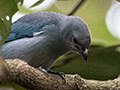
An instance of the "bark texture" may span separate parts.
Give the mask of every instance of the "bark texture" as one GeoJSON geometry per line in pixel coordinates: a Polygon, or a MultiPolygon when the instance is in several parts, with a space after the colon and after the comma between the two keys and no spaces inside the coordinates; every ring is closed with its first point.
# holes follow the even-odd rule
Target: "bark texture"
{"type": "Polygon", "coordinates": [[[10,60],[5,60],[6,62],[5,67],[7,67],[6,71],[1,73],[4,73],[0,76],[2,77],[3,76],[7,78],[3,79],[0,78],[0,82],[11,81],[16,83],[30,90],[120,90],[120,77],[117,78],[113,80],[104,81],[90,80],[83,79],[83,78],[76,74],[75,75],[71,75],[67,74],[65,75],[66,83],[64,83],[60,76],[51,74],[47,74],[40,71],[30,66],[25,62],[21,60],[17,59],[12,60],[8,59],[10,60]],[[7,71],[7,76],[6,74],[7,71]]]}

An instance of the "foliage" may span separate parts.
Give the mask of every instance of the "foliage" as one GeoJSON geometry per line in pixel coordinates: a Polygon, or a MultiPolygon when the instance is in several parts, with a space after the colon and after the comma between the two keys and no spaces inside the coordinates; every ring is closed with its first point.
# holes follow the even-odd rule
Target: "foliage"
{"type": "MultiPolygon", "coordinates": [[[[79,11],[76,12],[75,16],[79,16],[80,17],[87,23],[92,35],[92,43],[89,51],[88,60],[87,62],[82,59],[80,55],[74,54],[72,53],[66,54],[62,56],[58,59],[56,63],[52,68],[54,70],[61,71],[67,73],[75,74],[76,73],[80,74],[81,76],[88,79],[92,79],[103,80],[112,79],[116,77],[120,74],[120,49],[117,47],[113,47],[119,44],[120,40],[112,36],[108,31],[106,27],[105,20],[106,14],[108,9],[109,9],[112,0],[86,0],[86,3],[80,7],[79,11]]],[[[0,35],[0,47],[3,44],[8,35],[10,31],[11,25],[11,18],[14,13],[18,10],[17,7],[17,5],[20,0],[0,0],[0,6],[5,8],[0,8],[1,13],[0,14],[0,34],[1,36],[2,34],[2,41],[0,35]],[[10,20],[6,20],[6,16],[10,16],[10,20]]],[[[72,5],[76,5],[76,3],[74,0],[70,0],[70,3],[68,4],[69,1],[62,0],[58,0],[52,7],[46,10],[47,11],[58,12],[66,14],[68,14],[70,10],[73,10],[70,8],[72,5]]],[[[29,10],[24,7],[20,8],[20,10],[19,11],[26,14],[26,13],[35,12],[29,10]]],[[[80,0],[76,0],[78,1],[80,0]]]]}
{"type": "Polygon", "coordinates": [[[31,6],[29,7],[31,8],[41,4],[44,0],[41,0],[37,2],[31,6]]]}
{"type": "Polygon", "coordinates": [[[76,74],[76,73],[83,77],[84,78],[88,79],[105,80],[117,78],[120,73],[120,59],[119,61],[120,56],[120,52],[116,51],[117,48],[115,47],[110,47],[108,48],[103,46],[97,45],[92,45],[89,51],[88,60],[88,61],[83,60],[83,59],[80,55],[72,53],[67,54],[63,56],[59,59],[58,58],[58,62],[51,68],[54,70],[61,71],[59,72],[64,72],[68,74],[70,73],[72,74],[76,74]]]}
{"type": "Polygon", "coordinates": [[[0,0],[0,7],[1,5],[0,12],[0,48],[1,46],[5,41],[10,32],[11,26],[11,19],[14,13],[18,10],[17,6],[18,2],[21,2],[22,4],[22,0],[0,0]]]}

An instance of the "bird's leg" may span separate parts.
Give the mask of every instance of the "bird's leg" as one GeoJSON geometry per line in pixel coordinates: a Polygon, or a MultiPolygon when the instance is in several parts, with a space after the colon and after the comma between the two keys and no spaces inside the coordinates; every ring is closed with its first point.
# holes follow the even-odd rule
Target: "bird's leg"
{"type": "Polygon", "coordinates": [[[55,74],[60,76],[65,84],[66,81],[65,78],[65,74],[62,72],[58,72],[50,70],[46,71],[51,74],[55,74]]]}
{"type": "Polygon", "coordinates": [[[44,73],[48,74],[48,73],[45,69],[40,66],[37,68],[39,71],[45,72],[44,73]]]}
{"type": "Polygon", "coordinates": [[[50,70],[48,70],[48,71],[43,68],[41,66],[37,68],[39,70],[43,72],[48,75],[48,73],[58,75],[62,78],[64,84],[66,82],[65,78],[65,74],[62,72],[58,72],[50,70]]]}

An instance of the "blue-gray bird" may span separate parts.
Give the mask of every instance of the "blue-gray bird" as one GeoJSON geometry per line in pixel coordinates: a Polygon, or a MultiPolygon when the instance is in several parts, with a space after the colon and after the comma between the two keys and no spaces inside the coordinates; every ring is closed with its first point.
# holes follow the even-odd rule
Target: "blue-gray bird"
{"type": "Polygon", "coordinates": [[[7,39],[5,44],[2,46],[1,51],[1,56],[5,58],[6,59],[13,59],[18,58],[24,60],[30,65],[36,68],[40,66],[45,70],[48,71],[54,63],[57,58],[66,53],[70,51],[72,51],[77,52],[83,56],[85,60],[87,60],[87,56],[89,45],[90,47],[91,40],[91,36],[88,28],[85,22],[78,17],[74,16],[67,16],[59,13],[49,12],[36,12],[38,13],[33,13],[26,15],[22,17],[12,24],[12,27],[11,32],[7,39]]]}

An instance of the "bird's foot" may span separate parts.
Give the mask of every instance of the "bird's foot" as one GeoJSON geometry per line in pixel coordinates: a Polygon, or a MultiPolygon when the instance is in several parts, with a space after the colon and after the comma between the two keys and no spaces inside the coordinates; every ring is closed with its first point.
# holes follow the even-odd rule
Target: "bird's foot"
{"type": "Polygon", "coordinates": [[[62,79],[64,84],[66,82],[65,78],[65,74],[62,72],[58,72],[50,70],[46,71],[51,74],[59,75],[62,79]]]}
{"type": "Polygon", "coordinates": [[[50,70],[48,70],[48,71],[43,68],[41,66],[37,68],[39,70],[43,72],[48,75],[48,73],[58,75],[62,78],[64,84],[66,82],[65,78],[65,74],[62,72],[58,72],[50,70]]]}

